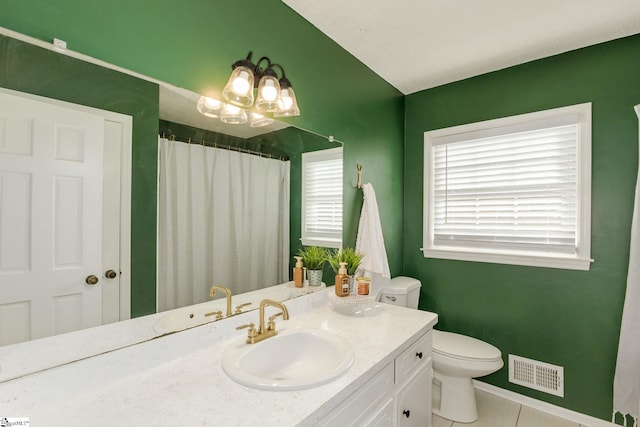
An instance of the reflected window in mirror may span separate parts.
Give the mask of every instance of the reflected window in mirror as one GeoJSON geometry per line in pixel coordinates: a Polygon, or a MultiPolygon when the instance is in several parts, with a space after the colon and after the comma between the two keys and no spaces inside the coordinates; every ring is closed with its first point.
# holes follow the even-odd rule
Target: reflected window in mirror
{"type": "Polygon", "coordinates": [[[342,239],[343,193],[343,170],[342,163],[343,151],[341,147],[331,149],[302,153],[302,194],[301,213],[302,220],[301,241],[304,246],[317,246],[333,248],[340,248],[342,239]]]}

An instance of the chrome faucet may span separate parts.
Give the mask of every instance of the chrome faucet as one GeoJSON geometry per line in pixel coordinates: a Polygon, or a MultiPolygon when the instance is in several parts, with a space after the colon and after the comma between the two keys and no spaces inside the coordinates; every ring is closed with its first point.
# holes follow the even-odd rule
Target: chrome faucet
{"type": "Polygon", "coordinates": [[[224,287],[216,285],[215,285],[210,288],[210,297],[211,297],[215,296],[216,290],[219,290],[224,292],[226,296],[226,315],[227,317],[231,316],[232,312],[231,307],[231,292],[229,288],[224,287]]]}
{"type": "Polygon", "coordinates": [[[259,309],[259,327],[257,331],[255,328],[255,324],[253,323],[243,325],[236,328],[239,329],[249,328],[246,342],[249,344],[254,344],[277,334],[275,326],[275,317],[282,316],[284,320],[289,320],[289,315],[288,310],[284,304],[280,302],[268,299],[265,299],[261,301],[259,309]],[[265,306],[272,306],[281,309],[282,311],[268,318],[268,322],[265,328],[265,306]]]}

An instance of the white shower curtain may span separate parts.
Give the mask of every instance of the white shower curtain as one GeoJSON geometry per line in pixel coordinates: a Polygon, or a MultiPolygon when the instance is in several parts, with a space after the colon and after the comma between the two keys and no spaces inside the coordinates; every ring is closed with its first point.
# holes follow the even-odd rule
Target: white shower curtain
{"type": "MultiPolygon", "coordinates": [[[[635,426],[640,415],[640,340],[639,336],[640,326],[640,167],[636,185],[634,209],[632,221],[630,250],[626,292],[621,327],[614,383],[614,420],[616,413],[621,413],[625,418],[625,427],[627,415],[633,417],[635,426]]],[[[634,108],[640,119],[640,104],[634,108]]]]}
{"type": "Polygon", "coordinates": [[[236,294],[287,281],[289,260],[289,184],[290,162],[195,144],[190,144],[159,138],[158,229],[158,310],[162,311],[209,300],[209,288],[215,284],[229,287],[236,294]]]}

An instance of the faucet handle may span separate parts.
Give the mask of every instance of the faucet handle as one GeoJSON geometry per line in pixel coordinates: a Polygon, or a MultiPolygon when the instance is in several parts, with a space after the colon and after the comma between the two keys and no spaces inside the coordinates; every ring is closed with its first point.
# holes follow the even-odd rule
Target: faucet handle
{"type": "Polygon", "coordinates": [[[216,320],[218,320],[222,319],[222,311],[215,311],[213,312],[207,313],[203,316],[207,317],[215,315],[216,317],[215,321],[216,320]]]}
{"type": "Polygon", "coordinates": [[[247,302],[236,306],[234,314],[238,314],[242,313],[241,308],[245,307],[252,304],[251,302],[247,302]]]}
{"type": "Polygon", "coordinates": [[[273,315],[268,318],[269,322],[273,322],[275,318],[283,315],[283,313],[281,312],[279,313],[278,313],[274,315],[273,315]]]}
{"type": "Polygon", "coordinates": [[[254,343],[255,342],[255,338],[258,334],[254,323],[248,323],[250,324],[246,324],[236,327],[237,330],[246,329],[244,328],[249,328],[248,330],[246,342],[250,344],[254,343]]]}
{"type": "Polygon", "coordinates": [[[250,323],[248,324],[241,325],[237,327],[236,326],[236,330],[240,330],[242,329],[249,328],[249,330],[254,329],[255,329],[255,325],[254,323],[250,323]]]}
{"type": "Polygon", "coordinates": [[[275,318],[276,318],[283,315],[283,313],[281,312],[279,313],[278,313],[269,317],[268,320],[267,330],[275,330],[275,318]]]}

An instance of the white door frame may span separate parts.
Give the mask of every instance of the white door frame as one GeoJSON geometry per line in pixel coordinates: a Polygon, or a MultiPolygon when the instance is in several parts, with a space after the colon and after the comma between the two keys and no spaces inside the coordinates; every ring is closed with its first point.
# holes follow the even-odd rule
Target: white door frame
{"type": "Polygon", "coordinates": [[[131,315],[131,168],[132,162],[131,158],[132,146],[132,117],[124,114],[104,110],[31,94],[12,90],[0,87],[0,92],[33,100],[89,113],[101,116],[107,121],[118,123],[122,129],[120,201],[120,288],[120,320],[130,319],[131,315]]]}

